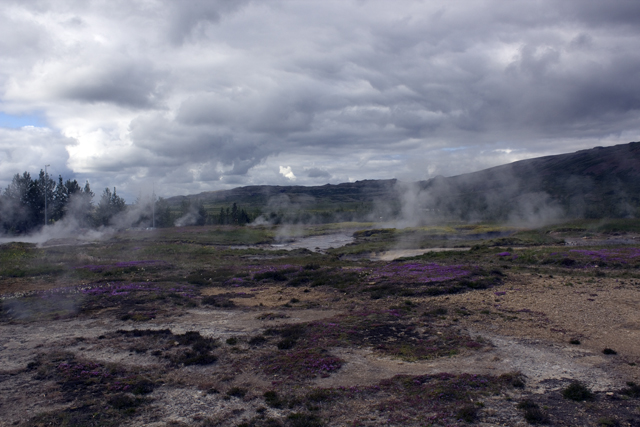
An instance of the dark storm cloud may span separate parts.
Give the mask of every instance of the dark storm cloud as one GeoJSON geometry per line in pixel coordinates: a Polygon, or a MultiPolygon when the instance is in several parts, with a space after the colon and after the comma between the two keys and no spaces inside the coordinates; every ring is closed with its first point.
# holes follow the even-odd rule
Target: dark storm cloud
{"type": "Polygon", "coordinates": [[[208,171],[204,174],[197,174],[197,179],[208,182],[218,180],[222,175],[221,170],[226,175],[244,175],[253,167],[274,151],[267,149],[268,144],[261,144],[248,138],[236,140],[232,133],[222,131],[212,126],[194,126],[184,125],[167,120],[161,114],[143,119],[138,119],[131,124],[131,136],[135,143],[135,147],[141,149],[138,153],[141,163],[143,158],[151,156],[155,158],[154,163],[161,163],[163,168],[180,167],[186,165],[201,165],[197,168],[208,171]]]}
{"type": "Polygon", "coordinates": [[[161,81],[160,73],[154,72],[152,64],[142,64],[120,60],[115,64],[113,58],[111,61],[80,67],[72,72],[59,87],[59,93],[62,97],[85,103],[110,103],[124,107],[139,108],[150,108],[156,106],[161,99],[161,81]]]}
{"type": "Polygon", "coordinates": [[[309,178],[327,178],[331,176],[329,172],[316,168],[313,168],[306,170],[306,173],[309,178]]]}
{"type": "Polygon", "coordinates": [[[169,0],[164,2],[169,18],[168,32],[170,39],[173,43],[182,43],[191,38],[196,39],[201,35],[197,32],[203,32],[206,25],[218,23],[222,18],[226,14],[236,11],[249,1],[247,0],[190,0],[186,6],[182,0],[169,0]]]}
{"type": "Polygon", "coordinates": [[[638,50],[640,2],[565,1],[511,2],[498,1],[422,2],[349,1],[337,2],[172,0],[113,2],[59,0],[55,1],[8,2],[0,17],[0,44],[1,112],[24,115],[43,110],[48,123],[75,142],[67,147],[69,167],[84,174],[99,171],[119,181],[119,191],[147,179],[162,180],[168,192],[190,192],[234,185],[290,182],[281,170],[291,171],[299,185],[368,178],[426,179],[438,173],[451,175],[524,158],[640,139],[640,54],[638,50]]]}

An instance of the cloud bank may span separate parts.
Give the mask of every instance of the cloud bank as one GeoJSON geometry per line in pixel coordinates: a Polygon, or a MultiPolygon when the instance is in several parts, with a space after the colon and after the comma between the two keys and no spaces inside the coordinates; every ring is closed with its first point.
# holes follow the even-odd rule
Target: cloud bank
{"type": "Polygon", "coordinates": [[[6,0],[0,13],[0,114],[5,118],[37,116],[42,122],[18,128],[0,127],[0,183],[4,188],[14,174],[26,170],[34,173],[51,163],[50,173],[80,180],[90,179],[95,190],[114,185],[129,202],[155,185],[157,195],[167,196],[256,184],[309,185],[392,177],[410,181],[458,174],[525,158],[640,140],[640,98],[639,3],[581,0],[524,2],[482,1],[408,1],[394,4],[384,1],[297,2],[293,1],[214,1],[134,0],[130,1],[6,0]]]}

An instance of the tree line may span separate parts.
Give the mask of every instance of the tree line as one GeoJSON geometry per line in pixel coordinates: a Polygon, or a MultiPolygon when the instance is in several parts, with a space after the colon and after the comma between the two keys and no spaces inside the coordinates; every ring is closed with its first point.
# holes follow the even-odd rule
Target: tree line
{"type": "Polygon", "coordinates": [[[112,225],[117,221],[121,227],[171,227],[175,225],[195,225],[218,224],[243,225],[251,222],[252,218],[244,209],[239,209],[235,203],[226,209],[221,208],[219,214],[209,214],[200,200],[193,204],[185,198],[177,210],[173,210],[168,201],[162,198],[145,200],[140,197],[131,205],[127,206],[124,199],[117,195],[116,189],[105,188],[97,204],[94,205],[94,194],[88,181],[82,186],[75,179],[64,181],[61,175],[55,180],[41,170],[37,178],[32,178],[29,172],[15,175],[9,185],[0,194],[0,231],[10,234],[19,234],[31,232],[42,227],[45,223],[49,225],[68,217],[74,218],[80,228],[88,228],[112,225]]]}
{"type": "MultiPolygon", "coordinates": [[[[255,217],[253,217],[243,209],[239,208],[235,202],[228,208],[221,207],[217,214],[209,214],[202,201],[198,200],[193,203],[188,199],[183,199],[180,205],[179,216],[175,220],[175,225],[245,225],[251,222],[255,217]]],[[[160,207],[165,213],[164,217],[168,217],[168,204],[164,200],[160,207]]]]}
{"type": "Polygon", "coordinates": [[[75,180],[65,180],[59,175],[57,182],[41,170],[38,177],[33,179],[29,172],[15,175],[10,183],[0,195],[0,224],[4,233],[25,233],[40,227],[45,224],[51,224],[71,215],[76,219],[81,227],[89,227],[103,225],[107,225],[113,216],[125,209],[125,201],[117,195],[116,190],[105,189],[97,206],[93,205],[94,194],[88,181],[82,186],[75,180]]]}

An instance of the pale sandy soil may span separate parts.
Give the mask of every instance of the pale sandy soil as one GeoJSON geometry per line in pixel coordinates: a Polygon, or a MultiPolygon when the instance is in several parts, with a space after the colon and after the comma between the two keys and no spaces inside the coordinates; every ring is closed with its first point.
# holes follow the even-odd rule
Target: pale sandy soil
{"type": "MultiPolygon", "coordinates": [[[[549,277],[532,274],[510,273],[502,286],[449,296],[408,298],[419,306],[447,308],[448,315],[432,320],[434,327],[458,329],[484,340],[488,345],[477,351],[465,351],[455,356],[425,361],[409,362],[378,355],[368,348],[336,348],[331,352],[346,361],[341,369],[327,378],[317,378],[312,385],[326,387],[369,385],[398,374],[416,375],[443,372],[459,373],[496,374],[519,371],[527,378],[527,392],[540,393],[556,390],[568,380],[580,380],[596,391],[605,392],[620,389],[628,381],[640,382],[640,281],[635,279],[549,277]],[[603,348],[614,349],[618,355],[603,355],[603,348]],[[569,344],[571,339],[580,341],[579,345],[569,344]]],[[[3,413],[0,425],[13,425],[40,412],[60,409],[74,403],[61,403],[55,384],[31,379],[23,370],[38,352],[62,349],[94,361],[153,368],[156,359],[146,354],[133,353],[126,345],[104,345],[96,338],[115,330],[132,328],[131,322],[115,320],[105,312],[89,317],[33,323],[0,324],[0,407],[3,413]]],[[[193,308],[174,315],[161,316],[144,324],[145,328],[158,329],[169,328],[176,334],[196,329],[204,336],[225,339],[232,336],[249,337],[271,326],[330,318],[361,304],[374,303],[345,296],[334,290],[304,289],[273,286],[260,290],[255,298],[235,298],[236,309],[193,308]],[[282,308],[282,304],[294,298],[301,300],[290,308],[282,308]],[[272,320],[260,320],[265,313],[274,313],[272,320]]],[[[226,419],[230,417],[249,418],[255,415],[255,405],[248,403],[260,395],[251,393],[242,400],[221,401],[219,395],[206,394],[202,389],[210,377],[212,385],[225,383],[225,368],[215,365],[211,367],[186,367],[175,373],[175,381],[152,392],[153,404],[131,421],[131,425],[166,426],[168,422],[190,423],[203,417],[226,419]]],[[[485,413],[491,415],[481,425],[526,425],[514,407],[500,399],[488,399],[485,413]]],[[[233,374],[233,384],[245,385],[249,390],[268,388],[271,380],[254,369],[233,374]]],[[[204,294],[224,293],[230,290],[210,288],[204,294]]],[[[278,409],[268,408],[269,414],[278,416],[278,409]]],[[[33,287],[45,286],[35,281],[33,287]]]]}
{"type": "Polygon", "coordinates": [[[640,381],[640,280],[634,279],[547,277],[531,274],[527,275],[520,274],[510,277],[503,287],[435,298],[445,306],[468,308],[474,314],[458,316],[458,323],[463,327],[482,334],[497,335],[557,346],[593,353],[593,360],[590,364],[614,369],[619,374],[636,382],[640,381]],[[606,356],[601,353],[606,347],[614,350],[619,354],[606,356]],[[571,339],[580,340],[580,345],[568,344],[571,339]]]}

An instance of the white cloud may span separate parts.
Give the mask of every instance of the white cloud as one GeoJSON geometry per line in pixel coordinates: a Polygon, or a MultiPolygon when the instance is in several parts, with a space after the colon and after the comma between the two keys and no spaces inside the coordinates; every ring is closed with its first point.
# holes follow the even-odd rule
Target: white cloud
{"type": "Polygon", "coordinates": [[[280,166],[279,169],[279,173],[289,180],[294,181],[296,180],[296,177],[292,171],[291,167],[289,166],[283,167],[285,166],[280,166]]]}

